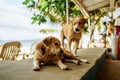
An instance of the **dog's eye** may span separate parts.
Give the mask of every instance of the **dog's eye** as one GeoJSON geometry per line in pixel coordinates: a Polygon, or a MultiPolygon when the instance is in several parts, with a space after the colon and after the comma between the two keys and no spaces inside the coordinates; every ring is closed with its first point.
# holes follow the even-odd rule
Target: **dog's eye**
{"type": "Polygon", "coordinates": [[[82,22],[79,22],[79,26],[81,23],[82,22]]]}
{"type": "Polygon", "coordinates": [[[56,46],[58,46],[58,43],[55,43],[56,46]]]}
{"type": "Polygon", "coordinates": [[[75,25],[77,23],[72,24],[75,25]]]}

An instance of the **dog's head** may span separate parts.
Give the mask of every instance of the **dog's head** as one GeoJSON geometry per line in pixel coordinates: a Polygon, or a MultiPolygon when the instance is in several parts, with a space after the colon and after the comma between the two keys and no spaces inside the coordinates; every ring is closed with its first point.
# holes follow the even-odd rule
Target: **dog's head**
{"type": "Polygon", "coordinates": [[[46,37],[43,41],[44,44],[50,49],[51,53],[56,54],[62,53],[61,45],[59,39],[55,38],[57,37],[49,36],[51,37],[46,37]]]}
{"type": "Polygon", "coordinates": [[[81,32],[84,27],[86,20],[86,19],[82,17],[79,17],[75,18],[73,21],[72,19],[72,24],[74,31],[74,32],[79,33],[81,32]]]}

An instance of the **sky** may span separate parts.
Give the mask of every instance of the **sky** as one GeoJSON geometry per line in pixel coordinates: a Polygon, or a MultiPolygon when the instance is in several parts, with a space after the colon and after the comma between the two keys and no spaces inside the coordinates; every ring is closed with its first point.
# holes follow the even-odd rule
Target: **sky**
{"type": "MultiPolygon", "coordinates": [[[[21,3],[25,0],[0,0],[0,40],[24,40],[37,39],[41,37],[42,36],[43,36],[43,34],[41,35],[39,32],[40,29],[43,28],[57,28],[61,26],[59,25],[56,24],[56,25],[51,24],[49,21],[45,24],[38,25],[36,24],[32,25],[31,22],[32,12],[31,12],[27,9],[25,5],[24,5],[21,3]]],[[[56,36],[59,35],[58,33],[56,36]]],[[[106,18],[105,19],[106,21],[106,18]]]]}
{"type": "MultiPolygon", "coordinates": [[[[32,22],[31,20],[32,12],[31,12],[27,9],[25,5],[24,5],[21,3],[25,0],[0,0],[0,40],[24,40],[35,39],[40,38],[41,34],[39,32],[40,29],[43,28],[44,25],[44,28],[49,28],[54,25],[53,24],[50,24],[50,22],[48,22],[45,24],[40,25],[34,24],[32,26],[31,22],[32,22]]],[[[60,25],[55,25],[53,26],[58,26],[60,25]]]]}

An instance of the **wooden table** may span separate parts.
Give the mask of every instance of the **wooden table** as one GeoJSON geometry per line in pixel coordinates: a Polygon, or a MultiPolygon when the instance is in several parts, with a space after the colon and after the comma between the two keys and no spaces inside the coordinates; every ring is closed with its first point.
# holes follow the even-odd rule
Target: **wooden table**
{"type": "Polygon", "coordinates": [[[89,78],[93,78],[91,79],[94,80],[96,79],[94,78],[97,74],[96,70],[98,69],[99,71],[98,63],[102,64],[101,63],[101,61],[104,60],[106,51],[108,49],[102,48],[88,48],[86,49],[79,49],[78,52],[78,58],[88,59],[90,63],[88,64],[82,63],[84,64],[78,65],[77,65],[73,63],[64,63],[67,64],[71,69],[72,70],[64,71],[66,70],[61,70],[58,66],[54,65],[50,65],[42,66],[42,67],[41,71],[36,71],[36,72],[32,70],[32,65],[33,67],[32,63],[33,59],[22,60],[18,61],[0,61],[0,80],[92,80],[89,78]],[[88,78],[90,79],[87,79],[88,78]]]}

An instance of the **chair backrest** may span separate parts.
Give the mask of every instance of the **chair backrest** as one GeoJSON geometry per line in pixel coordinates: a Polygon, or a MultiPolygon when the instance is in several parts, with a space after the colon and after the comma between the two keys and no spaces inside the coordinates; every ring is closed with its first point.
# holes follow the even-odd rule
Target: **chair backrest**
{"type": "Polygon", "coordinates": [[[20,53],[21,43],[19,42],[7,42],[9,43],[5,43],[2,48],[1,52],[1,56],[2,60],[14,60],[16,56],[18,56],[19,51],[20,53]]]}

